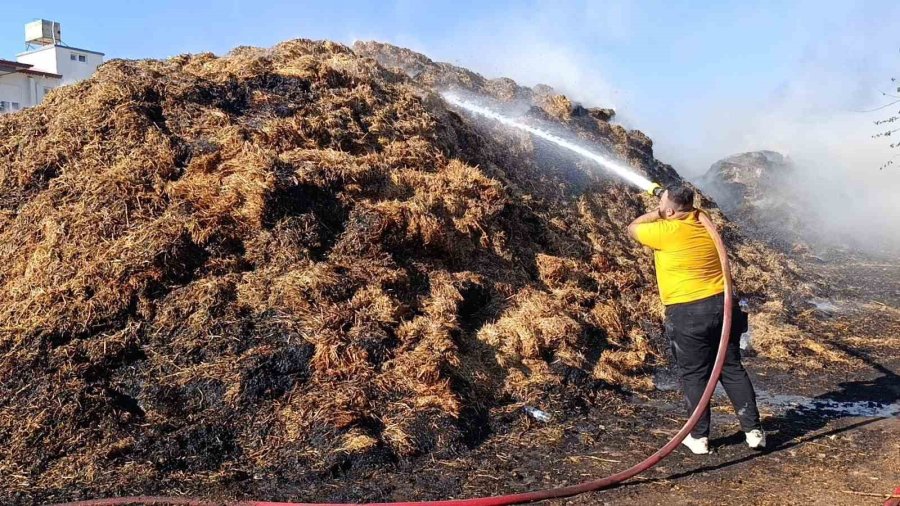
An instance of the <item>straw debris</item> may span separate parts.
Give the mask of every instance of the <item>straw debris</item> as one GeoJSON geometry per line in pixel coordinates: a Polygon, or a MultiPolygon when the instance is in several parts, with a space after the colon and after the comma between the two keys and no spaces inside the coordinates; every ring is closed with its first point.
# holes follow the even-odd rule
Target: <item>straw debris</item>
{"type": "MultiPolygon", "coordinates": [[[[428,454],[451,455],[483,440],[492,431],[492,407],[541,399],[550,404],[603,389],[650,389],[649,373],[662,355],[660,310],[650,257],[625,237],[624,225],[653,202],[619,182],[606,179],[580,161],[516,133],[476,124],[448,109],[433,90],[449,83],[505,101],[532,100],[532,116],[544,115],[589,141],[609,148],[646,175],[664,183],[679,178],[672,168],[654,159],[649,138],[611,123],[611,110],[581,108],[543,86],[535,92],[507,80],[491,80],[398,48],[365,42],[354,47],[297,39],[269,49],[239,48],[225,56],[185,55],[166,60],[110,61],[89,80],[54,90],[40,106],[0,118],[0,471],[0,495],[12,501],[172,490],[226,491],[255,476],[277,485],[428,454]]],[[[780,300],[798,277],[791,265],[768,248],[744,238],[716,212],[732,251],[741,288],[761,300],[780,300]]]]}

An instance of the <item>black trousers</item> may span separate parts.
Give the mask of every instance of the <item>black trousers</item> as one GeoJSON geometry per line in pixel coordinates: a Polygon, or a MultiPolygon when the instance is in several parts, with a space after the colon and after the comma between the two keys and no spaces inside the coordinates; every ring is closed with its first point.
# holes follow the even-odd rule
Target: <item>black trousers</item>
{"type": "MultiPolygon", "coordinates": [[[[665,326],[689,408],[692,412],[699,402],[705,387],[710,377],[717,352],[723,324],[723,294],[691,302],[666,306],[665,326]]],[[[747,431],[761,428],[755,393],[747,372],[742,366],[739,344],[739,335],[732,332],[720,380],[738,416],[742,430],[747,431]]],[[[708,405],[704,414],[690,434],[695,438],[708,437],[710,429],[710,409],[708,405]]]]}

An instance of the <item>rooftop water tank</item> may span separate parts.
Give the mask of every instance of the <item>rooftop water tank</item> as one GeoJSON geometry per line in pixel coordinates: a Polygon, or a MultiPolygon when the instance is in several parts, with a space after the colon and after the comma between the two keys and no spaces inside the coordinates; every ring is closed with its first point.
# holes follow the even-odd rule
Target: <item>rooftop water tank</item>
{"type": "Polygon", "coordinates": [[[31,45],[52,45],[61,42],[61,28],[58,22],[41,19],[37,19],[25,25],[25,34],[26,44],[31,45]]]}

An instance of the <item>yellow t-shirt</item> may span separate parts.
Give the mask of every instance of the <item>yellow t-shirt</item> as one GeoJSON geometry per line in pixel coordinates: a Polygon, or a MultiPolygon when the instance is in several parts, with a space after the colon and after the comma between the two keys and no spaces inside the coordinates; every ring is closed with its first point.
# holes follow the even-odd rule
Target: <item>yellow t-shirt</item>
{"type": "Polygon", "coordinates": [[[636,238],[642,244],[654,250],[655,264],[661,299],[665,305],[690,302],[719,294],[724,292],[724,278],[715,244],[707,231],[696,215],[698,211],[693,211],[683,218],[663,220],[640,224],[635,227],[636,238]]]}

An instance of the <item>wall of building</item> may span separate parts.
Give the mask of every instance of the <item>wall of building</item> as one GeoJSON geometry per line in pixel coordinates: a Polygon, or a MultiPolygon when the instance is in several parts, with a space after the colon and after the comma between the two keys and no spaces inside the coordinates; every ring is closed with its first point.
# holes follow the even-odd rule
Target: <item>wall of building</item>
{"type": "MultiPolygon", "coordinates": [[[[29,87],[29,82],[26,75],[15,73],[13,74],[7,74],[0,76],[0,101],[8,103],[16,103],[21,108],[32,106],[29,87]]],[[[8,109],[2,112],[10,112],[8,109]]]]}
{"type": "Polygon", "coordinates": [[[61,47],[56,47],[59,53],[57,73],[63,75],[63,80],[64,84],[80,81],[88,78],[92,76],[99,65],[103,64],[103,55],[100,54],[61,47]],[[82,55],[86,61],[79,61],[82,55]],[[71,56],[75,56],[74,61],[71,56]]]}
{"type": "Polygon", "coordinates": [[[45,46],[38,49],[17,55],[16,59],[18,62],[33,65],[33,70],[41,71],[51,73],[60,74],[57,71],[57,56],[53,46],[45,46]]]}
{"type": "Polygon", "coordinates": [[[52,45],[17,55],[17,61],[33,65],[35,70],[63,75],[63,85],[89,78],[103,61],[103,55],[97,53],[59,45],[52,45]]]}
{"type": "Polygon", "coordinates": [[[13,103],[18,104],[20,109],[37,105],[43,99],[47,92],[61,84],[61,79],[42,76],[30,75],[22,73],[0,74],[0,101],[8,104],[3,113],[14,112],[13,103]]]}

